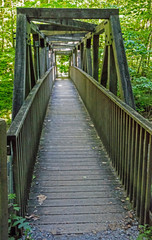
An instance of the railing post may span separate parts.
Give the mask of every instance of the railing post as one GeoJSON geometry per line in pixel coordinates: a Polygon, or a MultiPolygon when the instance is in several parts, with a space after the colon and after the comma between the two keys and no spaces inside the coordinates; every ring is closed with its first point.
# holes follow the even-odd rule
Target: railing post
{"type": "Polygon", "coordinates": [[[6,135],[6,124],[4,120],[0,119],[0,239],[3,240],[7,240],[8,238],[8,199],[7,194],[8,196],[7,181],[7,154],[6,135]]]}

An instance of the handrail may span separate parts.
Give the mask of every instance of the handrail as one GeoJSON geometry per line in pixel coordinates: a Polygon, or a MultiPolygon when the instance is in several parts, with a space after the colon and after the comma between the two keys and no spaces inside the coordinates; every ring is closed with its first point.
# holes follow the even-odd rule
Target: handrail
{"type": "Polygon", "coordinates": [[[24,215],[25,211],[26,203],[28,195],[30,183],[32,178],[32,172],[38,147],[40,135],[47,106],[53,84],[54,79],[55,75],[54,71],[54,67],[51,67],[40,80],[38,80],[36,84],[31,91],[27,97],[23,104],[12,123],[9,129],[7,134],[8,144],[12,150],[11,155],[13,155],[13,166],[14,186],[14,190],[16,197],[17,202],[21,209],[20,214],[24,215]]]}
{"type": "Polygon", "coordinates": [[[110,91],[98,82],[92,77],[84,71],[77,67],[73,67],[77,69],[85,76],[98,88],[109,98],[114,102],[129,115],[136,121],[143,126],[143,128],[149,132],[150,133],[152,133],[152,124],[146,119],[136,111],[127,104],[120,99],[116,96],[110,91]]]}
{"type": "Polygon", "coordinates": [[[31,91],[27,97],[23,105],[22,104],[22,109],[20,111],[17,115],[16,117],[11,124],[11,125],[8,131],[8,134],[10,137],[17,136],[20,131],[20,130],[23,125],[27,115],[30,107],[31,107],[33,101],[36,96],[36,95],[44,81],[48,76],[52,70],[52,68],[50,68],[45,74],[43,77],[44,78],[39,79],[36,84],[31,91]]]}
{"type": "Polygon", "coordinates": [[[91,77],[86,73],[75,67],[70,67],[70,75],[76,86],[91,116],[99,135],[102,140],[115,168],[118,174],[133,205],[136,209],[137,215],[141,224],[145,223],[149,223],[152,219],[150,219],[151,184],[152,178],[152,125],[149,121],[145,119],[133,109],[123,102],[109,91],[102,86],[101,86],[91,77]]]}
{"type": "Polygon", "coordinates": [[[6,124],[4,120],[2,119],[0,119],[0,239],[8,239],[8,199],[7,194],[8,196],[7,187],[7,160],[6,135],[6,124]]]}

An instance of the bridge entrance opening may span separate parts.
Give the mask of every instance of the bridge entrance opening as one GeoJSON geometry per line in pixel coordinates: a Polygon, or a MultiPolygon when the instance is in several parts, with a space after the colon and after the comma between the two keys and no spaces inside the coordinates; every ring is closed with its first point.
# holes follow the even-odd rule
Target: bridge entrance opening
{"type": "Polygon", "coordinates": [[[65,78],[69,77],[69,63],[70,59],[69,55],[57,55],[56,58],[56,65],[57,73],[57,77],[63,77],[61,78],[67,77],[65,78]]]}

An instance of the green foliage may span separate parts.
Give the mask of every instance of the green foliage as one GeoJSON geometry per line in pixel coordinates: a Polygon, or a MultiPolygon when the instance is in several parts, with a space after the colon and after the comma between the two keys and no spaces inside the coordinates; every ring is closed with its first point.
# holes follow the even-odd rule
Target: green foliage
{"type": "Polygon", "coordinates": [[[0,117],[5,119],[9,125],[11,121],[12,102],[13,83],[13,69],[15,52],[13,48],[9,48],[11,49],[8,49],[4,52],[0,52],[0,57],[1,61],[0,68],[0,117]]]}
{"type": "MultiPolygon", "coordinates": [[[[16,237],[20,237],[18,236],[16,236],[16,232],[19,235],[19,233],[25,234],[23,235],[27,238],[25,239],[32,239],[31,236],[31,228],[29,224],[29,222],[27,222],[26,218],[24,218],[20,216],[17,215],[17,211],[18,213],[20,209],[17,204],[13,203],[12,206],[12,210],[9,217],[8,222],[9,227],[8,230],[9,240],[17,239],[16,238],[16,237]],[[15,229],[15,235],[15,239],[12,235],[12,229],[15,229]]],[[[8,197],[9,200],[15,200],[16,197],[15,194],[9,194],[8,197]]]]}
{"type": "Polygon", "coordinates": [[[136,105],[137,110],[140,112],[147,112],[150,116],[152,109],[152,81],[149,79],[145,77],[141,77],[137,78],[135,76],[132,82],[133,84],[133,91],[135,99],[136,105]]]}
{"type": "Polygon", "coordinates": [[[62,55],[60,56],[61,55],[57,56],[56,63],[57,61],[57,68],[59,76],[60,74],[63,75],[67,75],[69,70],[69,56],[67,55],[62,55]]]}
{"type": "Polygon", "coordinates": [[[152,226],[146,225],[142,226],[144,225],[139,226],[140,228],[139,229],[140,233],[136,240],[151,240],[152,238],[152,226]]]}

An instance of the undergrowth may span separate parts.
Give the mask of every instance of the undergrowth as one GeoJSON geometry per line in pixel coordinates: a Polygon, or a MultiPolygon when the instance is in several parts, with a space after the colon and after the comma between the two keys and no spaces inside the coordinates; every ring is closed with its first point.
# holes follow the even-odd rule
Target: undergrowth
{"type": "Polygon", "coordinates": [[[31,235],[31,230],[32,230],[30,225],[29,222],[27,222],[26,218],[23,217],[18,214],[20,210],[20,208],[16,203],[12,203],[13,202],[14,202],[16,197],[15,194],[10,194],[9,193],[8,198],[11,203],[11,211],[9,216],[8,223],[8,232],[9,240],[21,239],[21,235],[24,235],[24,239],[26,240],[27,239],[32,240],[31,235]]]}

